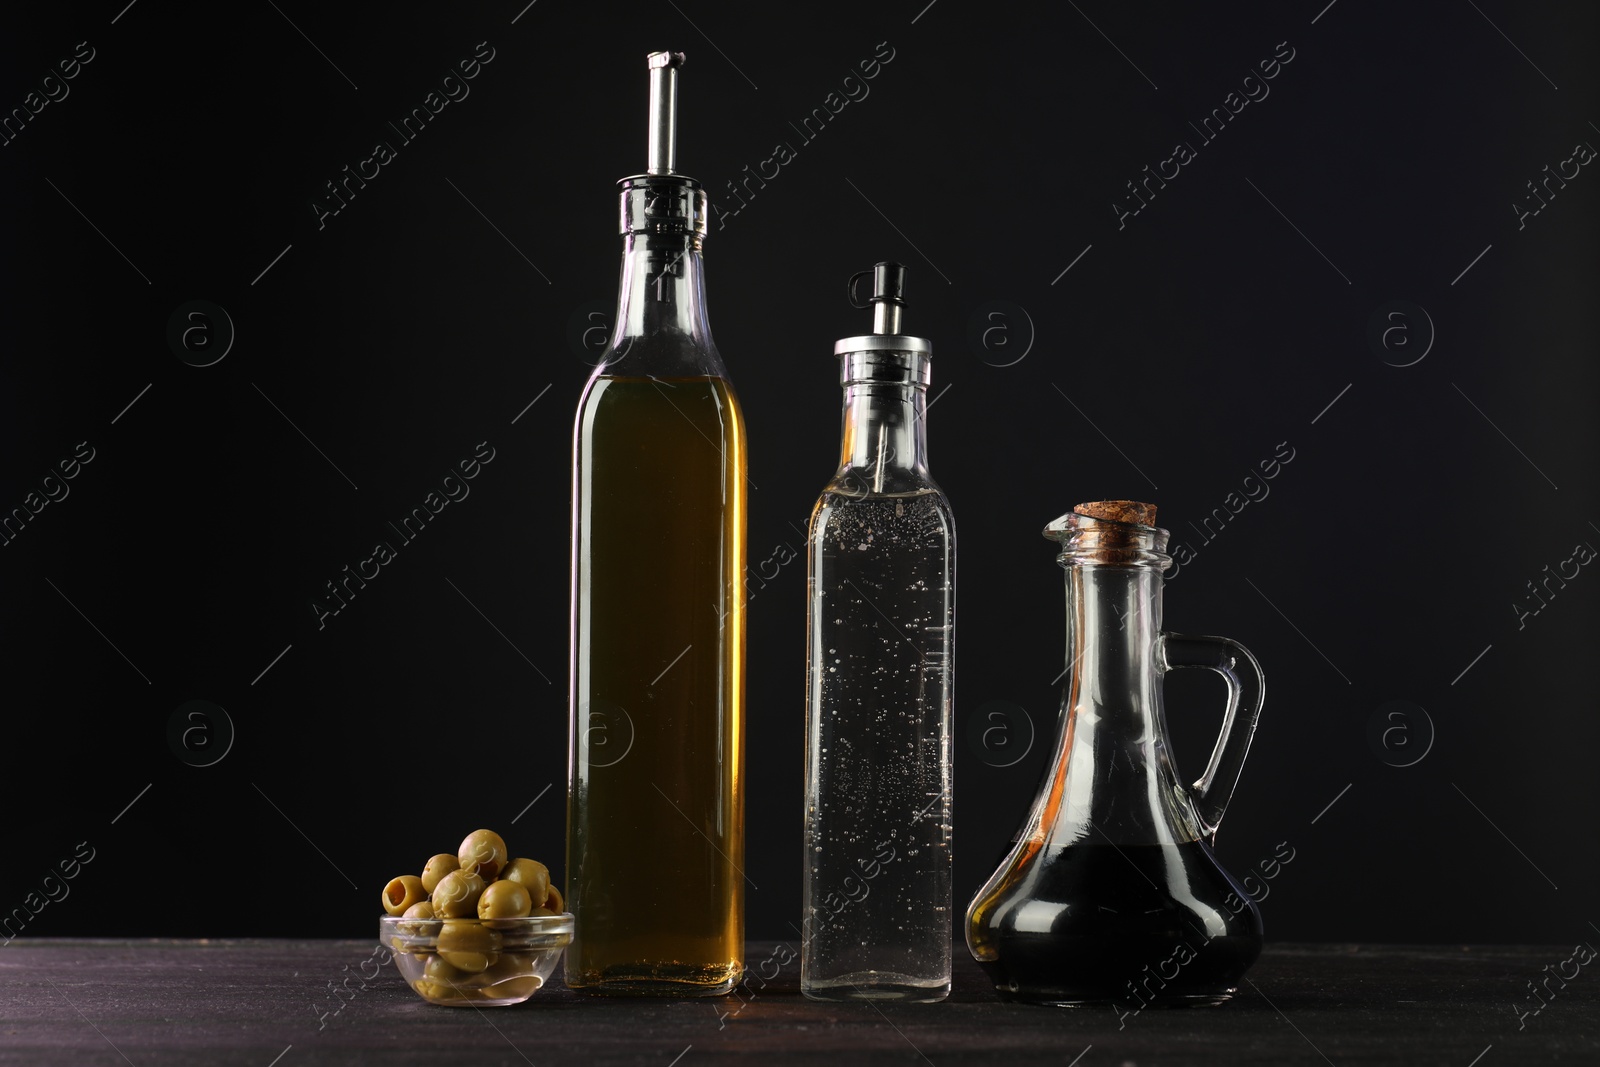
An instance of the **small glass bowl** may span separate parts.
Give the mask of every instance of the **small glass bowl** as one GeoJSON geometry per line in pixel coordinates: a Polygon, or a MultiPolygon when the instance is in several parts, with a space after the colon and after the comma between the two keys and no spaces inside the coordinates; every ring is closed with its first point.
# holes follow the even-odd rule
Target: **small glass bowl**
{"type": "Polygon", "coordinates": [[[522,1003],[543,987],[573,936],[574,918],[570,912],[557,915],[490,919],[407,919],[390,915],[380,919],[380,944],[391,951],[397,968],[413,990],[430,1003],[448,1006],[502,1006],[522,1003]]]}

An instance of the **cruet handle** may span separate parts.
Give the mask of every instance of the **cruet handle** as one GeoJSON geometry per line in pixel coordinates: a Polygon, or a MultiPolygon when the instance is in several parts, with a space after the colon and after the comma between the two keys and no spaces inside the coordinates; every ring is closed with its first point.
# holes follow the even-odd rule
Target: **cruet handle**
{"type": "Polygon", "coordinates": [[[1245,647],[1230,639],[1213,636],[1191,636],[1163,633],[1158,642],[1157,664],[1160,671],[1191,667],[1205,668],[1222,675],[1230,691],[1221,730],[1203,775],[1191,785],[1190,798],[1205,837],[1214,837],[1236,785],[1257,724],[1265,692],[1264,676],[1257,660],[1245,647]]]}

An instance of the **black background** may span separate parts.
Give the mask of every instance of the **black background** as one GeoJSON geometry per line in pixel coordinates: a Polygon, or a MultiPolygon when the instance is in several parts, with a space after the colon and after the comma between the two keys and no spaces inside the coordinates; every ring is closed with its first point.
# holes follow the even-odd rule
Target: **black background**
{"type": "MultiPolygon", "coordinates": [[[[798,155],[706,240],[711,321],[750,424],[752,561],[798,534],[836,459],[839,397],[831,342],[866,327],[842,297],[846,277],[885,258],[910,266],[908,329],[935,342],[931,465],[955,507],[961,545],[955,705],[957,911],[991,870],[1034,794],[1054,725],[1063,634],[1060,573],[1039,530],[1076,501],[1145,498],[1197,556],[1168,582],[1167,627],[1236,637],[1259,655],[1270,681],[1262,723],[1217,849],[1241,878],[1287,843],[1296,858],[1259,885],[1270,939],[1574,942],[1596,917],[1594,653],[1600,580],[1585,569],[1518,626],[1525,585],[1600,536],[1596,489],[1596,189],[1587,166],[1520,228],[1512,204],[1581,142],[1598,143],[1592,7],[1483,4],[975,5],[957,0],[719,9],[704,4],[246,5],[116,1],[13,11],[1,47],[0,108],[15,108],[83,40],[95,57],[0,153],[5,289],[0,505],[9,514],[81,440],[95,457],[0,553],[7,802],[0,909],[9,913],[85,840],[95,857],[24,935],[367,936],[384,882],[483,825],[559,868],[563,836],[570,416],[589,370],[570,327],[615,298],[615,180],[644,168],[647,51],[684,49],[679,163],[729,210],[726,184],[788,142],[798,155]],[[310,601],[485,439],[496,458],[396,561],[320,630],[310,601]],[[168,718],[196,698],[225,707],[237,737],[214,766],[187,766],[168,744],[168,718]],[[169,317],[191,299],[224,307],[237,334],[220,363],[188,366],[166,340],[169,317]],[[410,145],[387,129],[485,40],[495,57],[410,145]],[[1294,59],[1208,144],[1192,129],[1282,43],[1294,59]],[[311,201],[383,138],[398,157],[320,228],[311,201]],[[894,56],[810,144],[791,129],[881,45],[894,56]],[[1286,442],[1295,458],[1208,543],[1191,531],[1286,442]],[[1114,203],[1181,140],[1198,156],[1120,228],[1114,203]],[[1019,707],[1039,734],[1020,762],[975,743],[974,717],[1024,743],[1019,707]],[[1387,348],[1369,343],[1369,322],[1395,300],[1411,308],[1387,348]]],[[[799,911],[805,575],[791,563],[749,605],[749,934],[786,937],[799,911]]],[[[1197,776],[1217,723],[1221,683],[1180,674],[1166,685],[1179,765],[1197,776]]]]}

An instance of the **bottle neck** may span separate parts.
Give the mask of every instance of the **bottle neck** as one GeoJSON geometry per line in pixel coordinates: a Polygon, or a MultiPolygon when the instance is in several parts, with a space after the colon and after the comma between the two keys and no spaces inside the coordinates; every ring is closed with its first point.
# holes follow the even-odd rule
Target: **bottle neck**
{"type": "Polygon", "coordinates": [[[1068,674],[1062,705],[1062,729],[1055,758],[1056,803],[1043,813],[1044,829],[1054,847],[1081,842],[1172,845],[1200,838],[1188,797],[1179,784],[1167,750],[1158,658],[1162,619],[1162,569],[1144,565],[1072,565],[1067,572],[1068,674]]]}
{"type": "Polygon", "coordinates": [[[1136,731],[1135,736],[1149,737],[1159,732],[1158,674],[1155,657],[1162,619],[1162,576],[1159,570],[1140,565],[1116,566],[1079,565],[1067,568],[1068,662],[1069,667],[1068,712],[1092,706],[1101,728],[1108,726],[1136,731]]]}
{"type": "Polygon", "coordinates": [[[619,356],[627,353],[635,342],[666,336],[684,341],[694,348],[713,349],[707,312],[700,236],[690,233],[658,234],[626,233],[617,315],[611,345],[619,356]]]}
{"type": "Polygon", "coordinates": [[[872,492],[894,491],[887,483],[902,482],[909,476],[927,476],[926,429],[926,392],[924,386],[909,384],[892,385],[881,382],[851,382],[846,385],[839,475],[852,475],[872,492]]]}
{"type": "Polygon", "coordinates": [[[865,356],[846,355],[843,370],[844,401],[839,479],[872,493],[902,492],[930,485],[927,454],[926,415],[927,360],[921,354],[905,354],[865,356]]]}

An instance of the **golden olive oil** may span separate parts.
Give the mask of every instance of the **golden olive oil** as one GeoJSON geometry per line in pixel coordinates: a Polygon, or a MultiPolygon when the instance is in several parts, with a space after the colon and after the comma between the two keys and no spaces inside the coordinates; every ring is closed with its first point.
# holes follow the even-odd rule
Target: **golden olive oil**
{"type": "Polygon", "coordinates": [[[568,905],[577,921],[566,963],[567,983],[588,992],[714,994],[731,990],[743,971],[743,748],[746,443],[742,413],[728,382],[719,377],[594,377],[578,409],[574,454],[572,705],[567,857],[568,905]]]}

